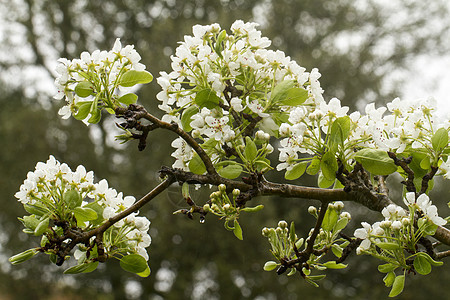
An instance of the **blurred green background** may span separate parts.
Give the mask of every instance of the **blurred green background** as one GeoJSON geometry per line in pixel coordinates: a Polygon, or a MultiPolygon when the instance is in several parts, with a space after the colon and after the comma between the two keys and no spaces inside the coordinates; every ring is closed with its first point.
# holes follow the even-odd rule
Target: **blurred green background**
{"type": "MultiPolygon", "coordinates": [[[[95,172],[97,178],[106,178],[113,187],[127,195],[142,196],[156,185],[160,166],[172,164],[170,141],[175,137],[159,132],[152,133],[145,151],[139,153],[136,142],[122,148],[114,142],[114,117],[104,118],[100,124],[88,127],[74,120],[61,120],[56,112],[64,103],[52,99],[54,68],[59,57],[76,58],[84,50],[111,49],[116,37],[120,37],[123,45],[134,44],[148,70],[156,77],[161,70],[170,71],[170,56],[183,36],[191,34],[192,25],[218,23],[227,30],[236,19],[260,22],[262,33],[273,41],[270,49],[280,49],[309,70],[317,66],[323,75],[320,80],[327,100],[335,96],[354,111],[371,100],[381,105],[399,94],[415,58],[425,55],[440,55],[449,51],[449,9],[446,1],[296,0],[166,0],[162,1],[126,0],[102,1],[0,0],[0,200],[0,299],[300,299],[306,297],[317,299],[384,299],[390,291],[382,285],[383,275],[376,270],[377,262],[369,257],[350,257],[348,269],[329,272],[319,288],[314,288],[297,276],[290,278],[261,270],[264,262],[271,259],[268,241],[261,236],[261,228],[276,226],[278,220],[295,221],[298,234],[306,234],[313,225],[314,219],[305,212],[308,206],[318,203],[302,199],[265,198],[253,200],[266,205],[263,211],[241,218],[245,241],[239,241],[213,216],[208,216],[205,225],[171,213],[184,206],[179,185],[175,185],[140,211],[152,221],[150,233],[153,241],[149,249],[152,276],[143,278],[123,272],[115,261],[108,262],[93,273],[74,276],[62,275],[63,269],[50,264],[47,257],[41,256],[21,265],[11,266],[7,260],[9,256],[36,245],[39,241],[23,233],[18,217],[25,213],[14,197],[29,170],[33,170],[36,162],[46,160],[50,154],[74,168],[80,164],[95,172]]],[[[450,279],[448,265],[434,269],[430,276],[410,275],[400,299],[445,299],[446,285],[450,279]]],[[[156,81],[139,90],[139,102],[160,117],[155,96],[159,89],[156,81]]],[[[363,219],[373,220],[379,216],[349,203],[353,218],[347,232],[350,236],[363,219]]],[[[446,213],[449,189],[439,183],[432,201],[442,200],[442,212],[446,213]]],[[[198,191],[194,193],[195,202],[202,203],[209,197],[207,193],[198,191]]],[[[315,178],[309,177],[295,183],[314,186],[315,178]]],[[[270,180],[282,181],[282,174],[271,174],[270,180]]],[[[392,196],[398,200],[399,194],[393,187],[392,196]]]]}

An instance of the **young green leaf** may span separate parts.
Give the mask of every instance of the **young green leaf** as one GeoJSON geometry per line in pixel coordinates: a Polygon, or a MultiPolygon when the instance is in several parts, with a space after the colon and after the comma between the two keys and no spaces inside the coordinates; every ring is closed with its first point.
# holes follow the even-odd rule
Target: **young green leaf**
{"type": "Polygon", "coordinates": [[[76,207],[71,211],[73,211],[76,219],[80,222],[84,222],[94,220],[96,220],[98,216],[96,212],[96,211],[91,208],[85,207],[76,207]]]}
{"type": "Polygon", "coordinates": [[[278,265],[276,262],[272,261],[267,261],[264,265],[263,269],[266,271],[271,271],[275,269],[278,265]]]}
{"type": "Polygon", "coordinates": [[[148,267],[147,262],[143,256],[136,254],[130,254],[125,256],[120,259],[120,265],[123,270],[133,273],[140,273],[145,271],[148,267]]]}
{"type": "Polygon", "coordinates": [[[128,105],[136,103],[138,96],[136,94],[132,93],[127,93],[129,94],[126,94],[117,99],[117,101],[126,105],[128,105]]]}
{"type": "Polygon", "coordinates": [[[343,247],[342,249],[339,245],[333,244],[332,247],[332,251],[335,256],[339,258],[341,257],[343,252],[343,247]]]}
{"type": "Polygon", "coordinates": [[[81,81],[83,82],[78,83],[75,88],[74,90],[76,94],[77,95],[82,98],[85,98],[93,94],[93,86],[91,82],[85,81],[81,81]]]}
{"type": "Polygon", "coordinates": [[[40,217],[48,212],[45,208],[41,207],[38,203],[36,203],[32,205],[28,204],[24,204],[24,209],[29,213],[33,215],[33,214],[40,217]]]}
{"type": "Polygon", "coordinates": [[[280,83],[276,86],[274,88],[271,94],[271,102],[276,104],[294,106],[300,105],[305,102],[308,98],[308,92],[303,88],[295,87],[295,82],[292,80],[285,80],[280,83]]]}
{"type": "Polygon", "coordinates": [[[194,153],[194,154],[188,165],[189,169],[192,173],[200,175],[205,173],[206,171],[206,167],[200,157],[197,153],[194,153]]]}
{"type": "Polygon", "coordinates": [[[345,140],[349,137],[351,121],[349,116],[342,116],[344,117],[337,118],[332,124],[330,132],[329,138],[331,145],[335,145],[336,149],[338,145],[343,145],[345,140]]]}
{"type": "Polygon", "coordinates": [[[95,262],[93,263],[84,263],[71,267],[67,269],[62,273],[66,274],[71,274],[88,273],[94,271],[98,266],[99,262],[95,262]]]}
{"type": "Polygon", "coordinates": [[[424,275],[426,275],[430,273],[432,268],[431,269],[431,265],[428,260],[424,257],[420,255],[417,255],[414,259],[413,266],[414,264],[414,268],[419,274],[424,275]]]}
{"type": "Polygon", "coordinates": [[[315,175],[319,172],[320,168],[320,162],[321,162],[319,158],[318,157],[314,157],[311,161],[311,162],[307,169],[306,168],[306,173],[310,175],[315,175]]]}
{"type": "Polygon", "coordinates": [[[334,227],[333,230],[335,232],[339,231],[345,228],[347,225],[349,221],[348,218],[344,217],[345,218],[340,218],[334,227]]]}
{"type": "Polygon", "coordinates": [[[147,266],[147,267],[143,272],[135,273],[139,276],[144,278],[149,276],[151,273],[151,271],[148,265],[147,266]]]}
{"type": "Polygon", "coordinates": [[[384,250],[400,250],[401,248],[401,246],[396,243],[392,242],[379,242],[375,244],[380,248],[384,250]]]}
{"type": "Polygon", "coordinates": [[[335,156],[334,153],[333,153],[329,151],[325,153],[322,157],[320,165],[323,174],[325,178],[329,181],[334,181],[331,183],[334,183],[336,177],[336,173],[338,170],[338,164],[335,156]]]}
{"type": "Polygon", "coordinates": [[[29,215],[31,216],[25,216],[22,218],[18,218],[23,224],[27,229],[29,229],[34,232],[34,231],[36,228],[40,223],[40,221],[33,215],[29,215]]]}
{"type": "Polygon", "coordinates": [[[91,111],[91,116],[88,120],[88,123],[95,124],[96,124],[100,121],[101,117],[101,111],[97,109],[93,110],[95,111],[91,111]]]}
{"type": "Polygon", "coordinates": [[[254,207],[248,207],[240,208],[239,211],[242,212],[256,212],[262,210],[264,207],[264,205],[258,205],[254,207]]]}
{"type": "Polygon", "coordinates": [[[434,266],[442,266],[443,264],[443,262],[441,261],[436,261],[431,258],[427,253],[423,252],[419,252],[418,251],[417,256],[421,256],[428,260],[429,263],[434,266]]]}
{"type": "Polygon", "coordinates": [[[384,282],[386,287],[391,287],[395,279],[395,277],[396,277],[394,272],[388,272],[383,279],[384,282]]]}
{"type": "Polygon", "coordinates": [[[386,264],[379,265],[378,267],[378,271],[382,273],[386,273],[393,272],[398,266],[395,265],[390,263],[386,263],[386,264]]]}
{"type": "Polygon", "coordinates": [[[322,265],[329,269],[343,269],[347,267],[347,265],[342,263],[336,263],[336,261],[329,261],[325,263],[322,265]]]}
{"type": "Polygon", "coordinates": [[[236,237],[240,240],[243,240],[243,236],[242,229],[240,225],[236,219],[234,221],[234,227],[233,232],[236,237]]]}
{"type": "Polygon", "coordinates": [[[362,164],[366,170],[374,175],[388,175],[397,171],[397,167],[392,159],[388,155],[386,151],[379,149],[366,148],[359,151],[355,154],[355,160],[362,164]]]}
{"type": "Polygon", "coordinates": [[[229,179],[234,179],[238,177],[239,177],[243,170],[242,166],[240,165],[235,164],[231,164],[221,169],[218,173],[223,177],[229,179]]]}
{"type": "Polygon", "coordinates": [[[125,87],[129,87],[133,86],[137,84],[145,84],[150,82],[153,80],[153,76],[147,71],[146,71],[129,70],[124,73],[120,79],[119,84],[121,86],[125,87]]]}
{"type": "Polygon", "coordinates": [[[191,125],[190,124],[192,120],[192,116],[199,112],[199,109],[194,104],[183,111],[183,113],[181,117],[181,123],[182,127],[186,132],[190,132],[192,129],[191,125]]]}
{"type": "Polygon", "coordinates": [[[435,151],[438,152],[442,151],[444,148],[448,146],[449,139],[448,136],[448,131],[444,128],[439,128],[434,134],[431,139],[432,143],[432,146],[435,151]]]}
{"type": "Polygon", "coordinates": [[[75,115],[74,113],[74,118],[78,120],[84,120],[88,115],[91,109],[92,102],[90,101],[83,101],[77,103],[77,111],[75,115]]]}
{"type": "Polygon", "coordinates": [[[322,229],[327,231],[331,231],[335,226],[337,221],[338,221],[339,216],[336,210],[328,208],[325,214],[322,224],[322,229]]]}
{"type": "Polygon", "coordinates": [[[182,195],[184,199],[186,199],[190,197],[189,188],[189,184],[186,182],[184,182],[182,186],[182,195]]]}
{"type": "Polygon", "coordinates": [[[321,188],[328,188],[336,181],[334,180],[330,180],[326,179],[322,172],[320,172],[318,178],[318,186],[321,188]]]}
{"type": "Polygon", "coordinates": [[[34,231],[34,235],[38,236],[44,234],[42,233],[46,232],[49,226],[49,219],[48,217],[44,219],[36,226],[36,227],[34,231]]]}
{"type": "Polygon", "coordinates": [[[73,189],[66,191],[63,195],[63,200],[66,205],[71,209],[75,208],[76,207],[81,206],[82,200],[82,198],[78,190],[74,189],[73,189]]]}
{"type": "Polygon", "coordinates": [[[290,180],[294,180],[302,176],[304,173],[308,164],[307,160],[294,165],[292,169],[286,171],[285,175],[285,179],[290,180]]]}
{"type": "Polygon", "coordinates": [[[394,297],[400,294],[403,290],[404,289],[405,277],[404,275],[400,275],[395,277],[389,297],[394,297]]]}
{"type": "Polygon", "coordinates": [[[257,155],[257,149],[256,145],[253,140],[249,137],[247,135],[246,140],[246,144],[244,150],[244,155],[247,160],[247,161],[251,162],[254,161],[257,155]]]}
{"type": "Polygon", "coordinates": [[[35,256],[35,255],[40,252],[35,249],[29,249],[25,251],[15,255],[9,258],[10,263],[14,265],[19,264],[28,260],[35,256]]]}
{"type": "Polygon", "coordinates": [[[213,109],[213,108],[217,107],[221,100],[212,89],[206,88],[197,93],[196,97],[195,95],[194,103],[198,105],[200,108],[205,107],[209,109],[213,109]]]}

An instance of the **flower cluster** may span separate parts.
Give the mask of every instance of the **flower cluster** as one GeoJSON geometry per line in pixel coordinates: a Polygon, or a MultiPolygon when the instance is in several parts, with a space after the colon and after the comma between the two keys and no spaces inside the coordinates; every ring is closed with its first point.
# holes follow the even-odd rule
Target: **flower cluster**
{"type": "Polygon", "coordinates": [[[409,213],[399,206],[392,204],[389,205],[382,210],[382,214],[385,220],[371,225],[362,221],[363,228],[356,229],[354,233],[355,237],[362,239],[361,245],[357,248],[357,254],[367,253],[368,254],[377,252],[375,246],[382,248],[385,243],[393,243],[399,246],[395,248],[409,250],[415,252],[415,246],[420,237],[433,234],[438,226],[442,226],[447,223],[444,219],[438,216],[436,206],[432,204],[429,198],[426,194],[421,194],[416,200],[415,193],[410,192],[405,195],[404,202],[408,207],[409,213]],[[418,228],[414,227],[414,216],[416,212],[420,215],[417,222],[418,228]]]}
{"type": "Polygon", "coordinates": [[[56,69],[58,75],[55,80],[55,84],[57,88],[57,94],[53,97],[58,100],[65,99],[68,104],[59,110],[59,115],[66,119],[72,115],[79,120],[86,120],[90,123],[96,123],[100,118],[100,112],[102,108],[106,108],[110,113],[114,113],[114,108],[122,103],[127,105],[135,102],[137,98],[136,94],[129,93],[119,97],[117,89],[127,93],[129,87],[139,83],[146,83],[151,81],[152,77],[149,73],[145,71],[145,66],[139,62],[141,58],[132,44],[123,47],[119,39],[116,39],[113,48],[109,51],[105,51],[95,50],[92,54],[84,51],[78,59],[69,60],[65,58],[58,59],[59,64],[56,69]]]}
{"type": "MultiPolygon", "coordinates": [[[[84,166],[79,166],[73,172],[67,164],[58,161],[51,155],[46,163],[38,162],[34,171],[27,174],[27,178],[15,195],[30,215],[20,218],[25,227],[25,232],[39,236],[43,235],[41,245],[43,251],[54,256],[52,243],[66,237],[67,230],[77,228],[80,232],[88,232],[100,226],[105,221],[133,205],[136,199],[132,196],[123,196],[123,194],[108,186],[108,182],[104,179],[97,183],[94,182],[94,175],[92,171],[87,172],[84,166]]],[[[148,261],[148,255],[146,249],[151,243],[151,239],[148,233],[150,222],[147,218],[137,216],[137,213],[133,213],[115,223],[103,233],[102,246],[106,256],[120,259],[123,255],[138,254],[148,261]]],[[[74,256],[81,263],[92,262],[96,260],[96,255],[92,253],[92,245],[80,244],[74,256]]]]}
{"type": "MultiPolygon", "coordinates": [[[[257,24],[235,21],[231,27],[230,35],[217,24],[203,26],[197,25],[193,27],[193,36],[185,36],[184,40],[171,58],[173,71],[169,73],[163,72],[157,81],[163,90],[156,97],[162,102],[158,107],[166,113],[162,120],[168,122],[177,122],[187,131],[192,131],[192,136],[204,141],[213,140],[207,153],[217,160],[225,156],[220,145],[225,143],[231,147],[235,147],[231,141],[241,139],[243,132],[251,122],[258,123],[258,128],[272,135],[276,133],[283,119],[297,103],[323,103],[322,90],[318,81],[320,75],[315,68],[310,74],[280,51],[274,51],[266,49],[271,43],[269,39],[261,36],[261,32],[256,29],[257,24]],[[292,89],[293,97],[287,99],[286,93],[287,89],[292,89]],[[282,83],[286,83],[284,91],[276,88],[282,83]]],[[[186,165],[186,161],[175,163],[173,166],[186,165]]],[[[189,153],[182,158],[190,158],[189,153]]]]}

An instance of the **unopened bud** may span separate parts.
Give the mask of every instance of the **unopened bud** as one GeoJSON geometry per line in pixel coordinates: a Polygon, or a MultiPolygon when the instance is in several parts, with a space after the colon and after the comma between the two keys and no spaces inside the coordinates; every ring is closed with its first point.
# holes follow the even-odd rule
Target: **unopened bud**
{"type": "Polygon", "coordinates": [[[409,226],[411,224],[411,220],[408,218],[402,218],[402,219],[401,221],[404,226],[409,226]]]}
{"type": "Polygon", "coordinates": [[[344,207],[344,203],[341,201],[337,201],[333,204],[335,205],[335,209],[339,211],[341,211],[344,207]]]}
{"type": "Polygon", "coordinates": [[[203,210],[205,213],[210,211],[211,208],[209,204],[206,204],[203,206],[203,210]]]}
{"type": "Polygon", "coordinates": [[[282,220],[278,222],[278,226],[283,229],[287,228],[288,225],[286,221],[282,220]]]}
{"type": "Polygon", "coordinates": [[[226,188],[225,184],[220,184],[218,187],[219,191],[223,193],[226,191],[226,188]]]}
{"type": "Polygon", "coordinates": [[[240,190],[238,189],[234,189],[232,193],[234,197],[238,197],[240,194],[240,190]]]}
{"type": "Polygon", "coordinates": [[[316,215],[317,213],[317,208],[313,206],[309,206],[308,210],[308,214],[309,213],[312,215],[316,215]]]}
{"type": "Polygon", "coordinates": [[[268,237],[270,233],[270,230],[266,227],[265,226],[262,230],[262,234],[263,236],[268,237]]]}
{"type": "Polygon", "coordinates": [[[201,132],[197,129],[196,129],[192,131],[192,137],[195,138],[199,138],[201,136],[201,132]]]}

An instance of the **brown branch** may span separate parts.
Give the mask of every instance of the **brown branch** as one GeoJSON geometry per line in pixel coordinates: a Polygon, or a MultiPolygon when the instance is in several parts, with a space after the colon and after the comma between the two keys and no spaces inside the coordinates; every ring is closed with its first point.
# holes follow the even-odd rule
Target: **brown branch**
{"type": "Polygon", "coordinates": [[[395,165],[399,166],[404,170],[407,175],[407,180],[402,182],[405,185],[408,192],[412,192],[416,193],[416,188],[414,184],[414,172],[409,166],[412,160],[411,156],[407,158],[398,159],[395,153],[388,151],[390,152],[387,152],[389,157],[394,161],[395,165]]]}
{"type": "Polygon", "coordinates": [[[121,107],[117,107],[115,110],[117,116],[119,117],[123,116],[137,120],[144,119],[149,121],[153,124],[161,128],[172,131],[182,138],[199,156],[205,165],[208,174],[218,176],[218,175],[209,157],[203,149],[197,142],[193,137],[183,130],[175,123],[169,123],[162,121],[154,116],[147,112],[144,107],[139,105],[131,104],[127,108],[121,107]]]}
{"type": "Polygon", "coordinates": [[[422,183],[420,193],[419,191],[419,195],[425,193],[428,189],[428,182],[432,179],[439,169],[438,167],[431,166],[431,168],[430,172],[424,175],[422,179],[422,183]]]}
{"type": "Polygon", "coordinates": [[[450,256],[450,250],[445,251],[441,252],[440,252],[436,254],[436,258],[439,259],[445,258],[450,256]]]}

